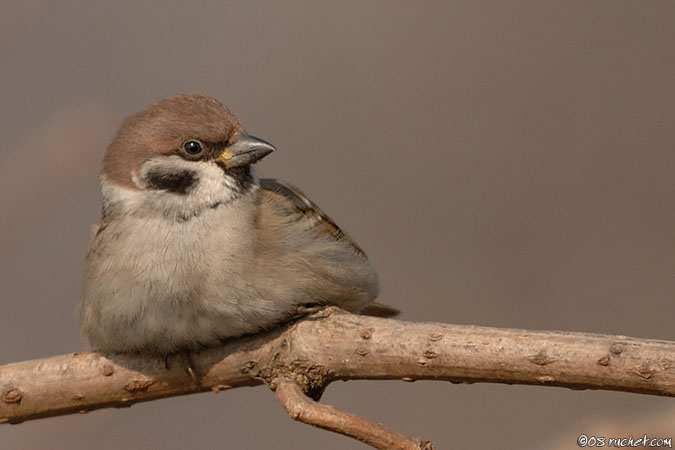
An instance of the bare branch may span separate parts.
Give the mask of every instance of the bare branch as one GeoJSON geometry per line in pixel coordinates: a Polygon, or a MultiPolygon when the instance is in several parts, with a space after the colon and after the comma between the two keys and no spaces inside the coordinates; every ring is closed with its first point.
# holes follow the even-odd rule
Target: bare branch
{"type": "MultiPolygon", "coordinates": [[[[175,355],[168,359],[170,368],[165,367],[164,358],[135,355],[78,353],[0,366],[0,423],[12,423],[109,407],[124,407],[139,402],[209,390],[217,391],[237,387],[264,384],[275,390],[281,378],[290,378],[311,397],[318,398],[329,383],[336,380],[367,379],[375,380],[394,379],[409,381],[422,379],[469,383],[486,382],[567,387],[574,389],[598,389],[623,391],[654,395],[675,396],[675,342],[638,339],[627,337],[565,332],[532,331],[429,323],[414,323],[348,314],[334,308],[328,308],[303,320],[266,333],[231,341],[222,346],[192,354],[195,372],[200,382],[198,387],[187,372],[185,359],[175,355]]],[[[291,394],[283,390],[279,395],[282,400],[291,394]]],[[[316,425],[327,424],[317,419],[316,425]]]]}
{"type": "Polygon", "coordinates": [[[433,446],[430,442],[417,439],[411,439],[403,435],[394,432],[379,424],[349,413],[341,411],[329,405],[323,405],[315,402],[305,395],[301,387],[294,381],[284,378],[278,382],[276,390],[276,398],[293,419],[307,424],[355,438],[377,449],[404,450],[433,450],[433,446]]]}

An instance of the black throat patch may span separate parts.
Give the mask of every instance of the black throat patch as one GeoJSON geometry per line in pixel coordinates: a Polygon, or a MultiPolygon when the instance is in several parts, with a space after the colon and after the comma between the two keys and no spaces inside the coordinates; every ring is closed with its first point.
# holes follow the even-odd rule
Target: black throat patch
{"type": "Polygon", "coordinates": [[[222,169],[225,174],[231,177],[234,181],[236,186],[235,188],[238,194],[242,194],[250,190],[253,183],[253,177],[251,174],[251,169],[249,165],[244,166],[240,166],[231,168],[227,168],[222,162],[218,161],[216,164],[222,169]]]}
{"type": "Polygon", "coordinates": [[[198,181],[197,173],[192,170],[183,170],[176,172],[165,172],[157,169],[147,172],[145,178],[149,188],[159,190],[165,190],[174,193],[184,195],[188,193],[189,191],[198,181]]]}

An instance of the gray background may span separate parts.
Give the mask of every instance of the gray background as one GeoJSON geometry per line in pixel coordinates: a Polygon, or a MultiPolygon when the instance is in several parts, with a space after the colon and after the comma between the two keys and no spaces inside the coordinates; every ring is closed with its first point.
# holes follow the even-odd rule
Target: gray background
{"type": "MultiPolygon", "coordinates": [[[[260,174],[287,179],[301,187],[362,245],[378,269],[384,286],[381,300],[404,311],[401,318],[506,327],[587,331],[673,340],[675,240],[675,1],[595,1],[281,2],[271,1],[229,2],[2,2],[0,9],[0,306],[0,364],[83,350],[73,313],[78,299],[83,255],[100,207],[97,174],[104,149],[123,117],[177,92],[206,92],[230,106],[252,133],[273,142],[279,150],[259,165],[260,174]]],[[[390,425],[398,431],[431,439],[441,448],[542,448],[554,438],[565,448],[576,448],[576,437],[589,429],[580,423],[597,418],[608,425],[597,433],[610,433],[611,424],[634,417],[655,417],[633,433],[643,433],[668,412],[673,400],[628,394],[500,385],[454,385],[437,382],[351,382],[331,385],[323,401],[390,425]]],[[[264,387],[162,400],[127,408],[0,427],[2,449],[256,449],[365,448],[357,442],[291,422],[264,387]]],[[[675,438],[675,420],[661,429],[675,438]]]]}

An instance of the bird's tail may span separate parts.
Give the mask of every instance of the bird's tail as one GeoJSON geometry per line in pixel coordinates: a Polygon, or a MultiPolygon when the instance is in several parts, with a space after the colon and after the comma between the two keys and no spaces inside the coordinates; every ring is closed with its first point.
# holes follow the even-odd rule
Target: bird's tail
{"type": "Polygon", "coordinates": [[[394,317],[400,314],[402,312],[399,310],[384,304],[375,302],[369,304],[358,313],[360,314],[369,316],[387,318],[394,317]]]}

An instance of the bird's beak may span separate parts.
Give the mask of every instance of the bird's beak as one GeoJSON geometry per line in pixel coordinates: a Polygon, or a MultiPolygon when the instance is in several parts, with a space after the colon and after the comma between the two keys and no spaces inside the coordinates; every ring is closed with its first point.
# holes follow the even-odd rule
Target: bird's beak
{"type": "Polygon", "coordinates": [[[230,168],[253,164],[275,150],[275,147],[269,143],[259,138],[247,134],[241,131],[237,131],[233,137],[234,142],[224,147],[222,154],[215,160],[230,168]]]}

